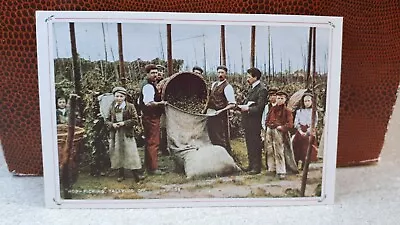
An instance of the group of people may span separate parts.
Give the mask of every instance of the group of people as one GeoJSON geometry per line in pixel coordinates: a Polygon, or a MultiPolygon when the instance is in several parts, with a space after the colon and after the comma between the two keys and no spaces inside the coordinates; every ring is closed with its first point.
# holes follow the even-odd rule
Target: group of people
{"type": "MultiPolygon", "coordinates": [[[[207,113],[215,112],[215,116],[210,117],[207,124],[209,136],[212,144],[219,145],[225,148],[230,155],[234,156],[230,145],[228,116],[229,110],[240,110],[242,117],[242,126],[244,129],[244,133],[248,156],[248,167],[243,170],[253,175],[261,173],[262,162],[262,149],[266,150],[266,165],[268,174],[274,174],[281,179],[285,178],[287,165],[284,158],[293,159],[284,154],[294,153],[295,171],[304,164],[310,136],[311,132],[312,114],[312,101],[313,95],[309,92],[305,92],[301,100],[301,107],[295,112],[295,119],[293,119],[293,113],[286,105],[289,96],[285,91],[274,88],[267,89],[260,81],[261,77],[261,71],[256,68],[252,68],[248,69],[246,78],[249,88],[247,95],[242,104],[237,104],[233,87],[228,82],[226,78],[228,70],[226,66],[218,66],[217,71],[218,81],[211,84],[207,106],[207,113]],[[291,142],[289,131],[295,127],[296,132],[291,142]],[[264,147],[261,133],[264,133],[264,147]],[[289,150],[285,152],[285,148],[289,150]]],[[[312,155],[311,160],[316,162],[316,142],[312,143],[312,155]]],[[[314,121],[318,121],[317,112],[316,116],[314,121]]]]}
{"type": "MultiPolygon", "coordinates": [[[[280,178],[284,178],[287,172],[288,165],[291,162],[286,162],[286,160],[292,160],[290,156],[284,155],[294,153],[295,166],[303,170],[310,138],[311,132],[315,135],[315,129],[311,129],[312,125],[312,110],[313,94],[308,91],[304,92],[304,93],[300,100],[298,109],[293,113],[286,105],[289,95],[285,92],[271,87],[268,92],[268,102],[265,106],[261,122],[264,135],[264,148],[266,152],[266,163],[268,173],[276,174],[280,178]],[[294,135],[290,139],[290,132],[294,129],[294,135]]],[[[317,161],[317,145],[315,139],[311,145],[311,161],[317,161]]],[[[314,128],[316,128],[318,119],[318,115],[315,111],[314,128]]]]}
{"type": "MultiPolygon", "coordinates": [[[[281,178],[285,177],[286,172],[284,151],[285,141],[289,136],[288,130],[294,127],[298,130],[295,135],[293,148],[300,146],[295,154],[296,161],[304,160],[304,146],[308,146],[308,137],[311,131],[311,114],[312,94],[306,93],[302,99],[304,108],[298,109],[294,121],[292,113],[285,105],[289,95],[283,91],[272,88],[268,90],[260,81],[261,71],[255,67],[247,70],[247,81],[250,87],[247,96],[242,104],[237,104],[233,87],[227,81],[228,68],[224,66],[217,66],[217,73],[218,80],[212,83],[209,92],[206,108],[203,113],[211,114],[207,122],[208,134],[212,144],[224,147],[230,155],[234,156],[230,143],[228,114],[230,110],[237,110],[241,111],[247,149],[249,166],[243,170],[251,174],[257,174],[261,173],[263,141],[261,137],[262,129],[265,129],[264,148],[268,154],[266,162],[269,173],[273,173],[281,178]]],[[[112,90],[114,101],[109,111],[109,116],[104,120],[110,132],[109,148],[111,168],[119,171],[117,181],[121,182],[125,177],[125,170],[131,170],[136,183],[144,178],[141,172],[142,166],[135,138],[143,132],[145,139],[145,157],[144,164],[148,175],[159,175],[163,174],[158,165],[158,151],[168,155],[166,143],[165,118],[163,118],[165,102],[161,100],[161,85],[163,81],[163,73],[164,67],[150,64],[145,67],[146,76],[140,88],[140,95],[137,101],[140,111],[138,112],[135,105],[126,101],[127,91],[124,87],[116,87],[112,90]]],[[[67,112],[65,98],[58,99],[57,122],[64,123],[67,112]]],[[[200,67],[193,67],[192,72],[202,77],[203,71],[200,67]]]]}

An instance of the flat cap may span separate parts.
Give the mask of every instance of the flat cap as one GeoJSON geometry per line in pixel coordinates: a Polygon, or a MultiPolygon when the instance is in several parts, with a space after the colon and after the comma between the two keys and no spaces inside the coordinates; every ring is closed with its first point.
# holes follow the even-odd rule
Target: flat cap
{"type": "Polygon", "coordinates": [[[284,95],[287,97],[288,97],[288,93],[284,91],[280,90],[281,91],[277,91],[276,94],[277,95],[281,96],[284,95]]]}
{"type": "Polygon", "coordinates": [[[112,92],[113,94],[117,93],[117,92],[122,94],[125,95],[127,94],[127,90],[125,88],[121,87],[117,87],[113,88],[112,92]]]}

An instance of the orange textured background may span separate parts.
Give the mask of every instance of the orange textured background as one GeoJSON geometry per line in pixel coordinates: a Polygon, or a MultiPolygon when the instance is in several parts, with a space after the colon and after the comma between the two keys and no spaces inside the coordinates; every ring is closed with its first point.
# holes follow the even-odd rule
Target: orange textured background
{"type": "Polygon", "coordinates": [[[341,97],[339,123],[338,156],[337,161],[339,166],[354,165],[361,161],[377,159],[382,148],[387,125],[392,110],[399,81],[400,57],[400,3],[396,0],[346,0],[235,0],[229,1],[221,0],[89,0],[58,0],[18,0],[14,1],[3,1],[0,5],[1,20],[0,45],[0,136],[9,170],[24,174],[42,174],[41,142],[37,68],[35,24],[35,10],[136,11],[159,11],[182,12],[290,14],[333,16],[344,16],[341,97]]]}

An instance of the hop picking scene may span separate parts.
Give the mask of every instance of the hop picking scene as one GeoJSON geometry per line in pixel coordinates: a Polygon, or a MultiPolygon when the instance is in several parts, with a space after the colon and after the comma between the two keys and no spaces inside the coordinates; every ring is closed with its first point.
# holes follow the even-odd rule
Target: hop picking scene
{"type": "Polygon", "coordinates": [[[62,199],[166,199],[189,198],[284,198],[321,196],[324,159],[324,142],[329,53],[329,29],[303,26],[283,26],[183,24],[77,22],[73,23],[53,23],[53,41],[55,96],[60,191],[62,199]]]}

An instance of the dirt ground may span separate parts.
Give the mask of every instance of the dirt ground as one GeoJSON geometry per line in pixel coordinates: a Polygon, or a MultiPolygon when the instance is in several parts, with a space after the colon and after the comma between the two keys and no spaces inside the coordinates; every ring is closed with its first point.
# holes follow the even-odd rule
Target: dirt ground
{"type": "MultiPolygon", "coordinates": [[[[287,175],[285,179],[281,180],[272,175],[267,175],[264,167],[261,174],[255,175],[249,175],[243,172],[223,177],[211,177],[205,178],[187,179],[184,174],[174,172],[175,167],[172,158],[168,156],[160,156],[159,161],[160,167],[164,169],[165,174],[161,175],[146,176],[144,180],[138,183],[134,181],[132,174],[126,171],[126,179],[120,183],[116,181],[117,175],[117,171],[109,171],[103,176],[93,177],[87,172],[81,171],[77,181],[69,192],[72,194],[72,199],[162,199],[185,198],[237,198],[266,197],[270,198],[285,197],[298,197],[301,185],[302,171],[298,174],[287,175]]],[[[310,164],[305,196],[319,196],[320,192],[322,177],[322,161],[310,164]]],[[[243,140],[240,139],[232,141],[232,148],[242,165],[246,167],[247,157],[243,140]]],[[[139,148],[140,153],[143,154],[143,149],[139,148]]],[[[265,162],[265,156],[263,153],[263,162],[265,162]]]]}

